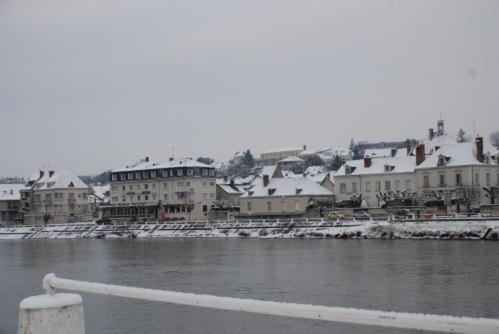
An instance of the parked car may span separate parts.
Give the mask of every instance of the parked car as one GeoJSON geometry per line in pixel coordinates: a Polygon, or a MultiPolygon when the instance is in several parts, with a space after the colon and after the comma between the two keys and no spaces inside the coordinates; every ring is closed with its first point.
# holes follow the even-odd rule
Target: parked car
{"type": "Polygon", "coordinates": [[[327,214],[327,218],[333,220],[340,219],[344,219],[345,217],[346,216],[342,213],[337,211],[332,211],[327,214]]]}
{"type": "Polygon", "coordinates": [[[353,217],[357,220],[369,220],[371,217],[368,213],[364,211],[360,211],[353,214],[353,217]]]}
{"type": "Polygon", "coordinates": [[[395,211],[395,219],[403,219],[412,218],[413,212],[407,209],[403,209],[395,211]]]}

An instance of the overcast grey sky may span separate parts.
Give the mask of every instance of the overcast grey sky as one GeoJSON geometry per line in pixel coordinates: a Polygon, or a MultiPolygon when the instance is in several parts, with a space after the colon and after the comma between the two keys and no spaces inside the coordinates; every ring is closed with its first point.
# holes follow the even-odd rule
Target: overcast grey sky
{"type": "Polygon", "coordinates": [[[450,133],[454,134],[461,127],[472,133],[472,120],[478,120],[477,129],[487,135],[499,126],[499,1],[420,1],[251,0],[192,1],[68,0],[0,0],[0,175],[28,175],[44,164],[83,174],[119,167],[146,155],[155,160],[167,160],[174,145],[178,157],[210,156],[225,161],[237,150],[249,148],[256,153],[268,148],[293,145],[324,146],[347,146],[351,138],[377,140],[424,136],[441,114],[450,133]]]}

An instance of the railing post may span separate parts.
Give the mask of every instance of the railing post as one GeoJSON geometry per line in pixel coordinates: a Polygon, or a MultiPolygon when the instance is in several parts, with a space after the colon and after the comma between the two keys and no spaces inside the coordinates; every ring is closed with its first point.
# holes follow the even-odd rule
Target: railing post
{"type": "Polygon", "coordinates": [[[23,300],[20,304],[18,330],[18,334],[43,334],[47,333],[56,334],[64,334],[68,333],[81,334],[85,334],[83,305],[81,296],[77,294],[59,293],[55,293],[54,289],[50,286],[50,278],[55,276],[49,273],[44,279],[43,287],[47,290],[47,294],[29,297],[23,300]]]}

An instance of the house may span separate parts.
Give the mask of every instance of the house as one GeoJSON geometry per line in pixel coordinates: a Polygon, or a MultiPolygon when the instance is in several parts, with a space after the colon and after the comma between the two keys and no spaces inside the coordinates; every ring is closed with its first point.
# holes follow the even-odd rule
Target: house
{"type": "MultiPolygon", "coordinates": [[[[496,148],[489,144],[484,142],[482,137],[477,137],[474,142],[469,142],[446,144],[442,146],[434,147],[431,155],[423,155],[422,153],[418,156],[417,165],[415,169],[416,188],[418,192],[429,191],[434,191],[442,194],[447,205],[451,204],[461,197],[463,191],[476,191],[479,197],[474,201],[473,205],[484,204],[490,204],[490,200],[485,195],[484,187],[499,186],[499,165],[498,152],[496,148]]],[[[419,150],[426,152],[428,150],[424,147],[419,150]]]]}
{"type": "Polygon", "coordinates": [[[133,164],[113,170],[111,174],[111,200],[109,204],[101,207],[103,217],[116,220],[138,220],[142,221],[149,220],[185,220],[192,221],[206,219],[207,214],[216,199],[215,167],[198,162],[191,159],[173,160],[157,163],[151,161],[147,157],[133,164]]]}
{"type": "Polygon", "coordinates": [[[23,215],[24,224],[63,223],[79,221],[91,221],[93,217],[91,205],[89,203],[89,197],[92,191],[80,178],[70,172],[49,170],[50,171],[40,171],[29,178],[24,188],[20,190],[21,196],[21,211],[23,215]]]}
{"type": "Polygon", "coordinates": [[[410,154],[405,156],[394,156],[373,158],[369,157],[365,157],[364,159],[347,161],[334,175],[334,182],[336,198],[338,201],[342,201],[350,200],[354,194],[362,194],[366,206],[371,207],[379,207],[383,204],[377,196],[380,192],[395,191],[415,191],[415,182],[414,169],[416,166],[416,158],[410,154]]]}
{"type": "Polygon", "coordinates": [[[22,184],[0,184],[0,224],[12,224],[20,220],[20,198],[21,200],[20,190],[25,186],[22,184]]]}
{"type": "Polygon", "coordinates": [[[269,173],[264,171],[261,178],[255,180],[252,188],[240,197],[240,210],[241,216],[252,217],[265,217],[272,216],[277,217],[304,216],[310,207],[334,202],[334,194],[307,177],[303,177],[284,178],[281,174],[269,173]]]}
{"type": "Polygon", "coordinates": [[[284,159],[278,161],[277,165],[283,170],[288,170],[292,171],[296,173],[302,173],[304,169],[305,164],[304,160],[296,156],[291,156],[284,159]]]}
{"type": "Polygon", "coordinates": [[[269,166],[276,165],[278,161],[294,156],[299,156],[302,151],[306,150],[306,146],[302,147],[286,147],[270,149],[261,153],[260,161],[261,159],[261,164],[265,166],[269,166]]]}
{"type": "Polygon", "coordinates": [[[216,200],[229,205],[233,207],[239,207],[239,197],[245,193],[245,190],[243,186],[234,182],[234,178],[227,183],[221,183],[217,182],[216,187],[216,200]]]}

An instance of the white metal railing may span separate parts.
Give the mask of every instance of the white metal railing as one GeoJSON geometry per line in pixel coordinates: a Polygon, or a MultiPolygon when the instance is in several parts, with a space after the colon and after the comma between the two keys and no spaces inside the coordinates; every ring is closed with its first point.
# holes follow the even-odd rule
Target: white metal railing
{"type": "Polygon", "coordinates": [[[261,314],[347,323],[354,324],[400,328],[453,333],[467,333],[494,334],[499,333],[499,319],[492,319],[448,316],[425,314],[405,313],[335,307],[289,303],[225,297],[149,289],[88,282],[59,278],[52,274],[47,274],[43,280],[43,287],[47,290],[48,297],[60,295],[55,293],[55,289],[69,290],[129,298],[225,310],[247,312],[261,314]]]}

